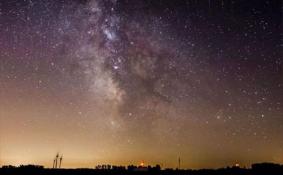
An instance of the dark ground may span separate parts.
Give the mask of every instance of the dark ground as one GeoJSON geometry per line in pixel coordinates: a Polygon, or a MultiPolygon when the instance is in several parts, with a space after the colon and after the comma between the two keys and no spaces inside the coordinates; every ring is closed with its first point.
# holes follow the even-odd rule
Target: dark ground
{"type": "Polygon", "coordinates": [[[230,168],[230,167],[219,169],[211,170],[213,169],[189,170],[177,170],[169,169],[161,170],[155,167],[151,168],[144,168],[146,169],[135,167],[137,168],[129,167],[131,168],[119,167],[111,167],[111,169],[46,169],[42,166],[29,165],[25,166],[16,167],[10,166],[3,166],[0,170],[0,175],[53,175],[51,174],[58,175],[117,175],[172,175],[170,174],[177,175],[283,175],[283,165],[276,164],[270,163],[263,163],[259,164],[253,164],[251,169],[235,167],[230,168]]]}

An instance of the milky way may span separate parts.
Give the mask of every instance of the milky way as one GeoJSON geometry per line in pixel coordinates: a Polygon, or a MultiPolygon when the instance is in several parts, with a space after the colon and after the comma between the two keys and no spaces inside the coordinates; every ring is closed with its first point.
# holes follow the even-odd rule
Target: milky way
{"type": "Polygon", "coordinates": [[[238,163],[249,166],[252,162],[263,161],[283,162],[283,118],[282,113],[283,93],[282,39],[282,33],[279,1],[267,1],[262,3],[235,1],[224,1],[212,3],[208,1],[139,1],[97,0],[81,1],[36,1],[28,0],[0,2],[0,62],[1,66],[0,91],[0,164],[38,163],[51,166],[53,156],[59,151],[64,153],[66,167],[92,167],[100,163],[127,164],[135,164],[142,160],[149,164],[159,164],[170,167],[176,167],[178,157],[182,157],[182,163],[185,168],[213,167],[224,166],[238,163]]]}

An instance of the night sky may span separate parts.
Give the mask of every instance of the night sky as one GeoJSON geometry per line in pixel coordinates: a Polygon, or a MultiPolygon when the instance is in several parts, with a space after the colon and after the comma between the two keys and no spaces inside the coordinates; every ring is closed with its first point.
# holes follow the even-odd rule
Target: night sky
{"type": "Polygon", "coordinates": [[[0,0],[0,165],[39,164],[50,167],[57,152],[64,155],[62,167],[93,167],[98,164],[136,165],[143,161],[147,164],[176,168],[181,157],[181,168],[212,168],[228,166],[238,163],[242,166],[249,166],[255,162],[268,162],[283,163],[283,104],[282,11],[282,4],[280,0],[173,0],[18,0],[0,0]]]}

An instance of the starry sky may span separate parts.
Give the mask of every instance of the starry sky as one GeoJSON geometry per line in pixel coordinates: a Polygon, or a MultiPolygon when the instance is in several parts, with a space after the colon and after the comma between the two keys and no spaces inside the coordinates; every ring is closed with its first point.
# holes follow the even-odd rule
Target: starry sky
{"type": "Polygon", "coordinates": [[[147,164],[176,168],[181,157],[181,168],[215,168],[237,164],[248,166],[255,162],[270,162],[283,163],[283,78],[282,37],[282,2],[278,0],[255,1],[230,0],[100,0],[3,0],[0,3],[0,165],[40,164],[50,168],[57,151],[64,155],[62,167],[93,167],[98,164],[136,165],[143,161],[147,164]]]}

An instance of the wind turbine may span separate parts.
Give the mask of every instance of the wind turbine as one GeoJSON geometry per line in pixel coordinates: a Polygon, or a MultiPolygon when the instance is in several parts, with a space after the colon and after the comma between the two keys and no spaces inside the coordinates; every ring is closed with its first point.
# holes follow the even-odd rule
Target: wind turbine
{"type": "Polygon", "coordinates": [[[61,164],[63,159],[63,155],[61,155],[60,159],[58,160],[60,160],[59,164],[59,168],[61,168],[61,164]]]}
{"type": "Polygon", "coordinates": [[[53,162],[53,170],[55,167],[55,163],[56,159],[54,159],[53,162]]]}
{"type": "Polygon", "coordinates": [[[59,153],[57,153],[55,159],[55,168],[57,168],[58,159],[59,157],[59,153]]]}

